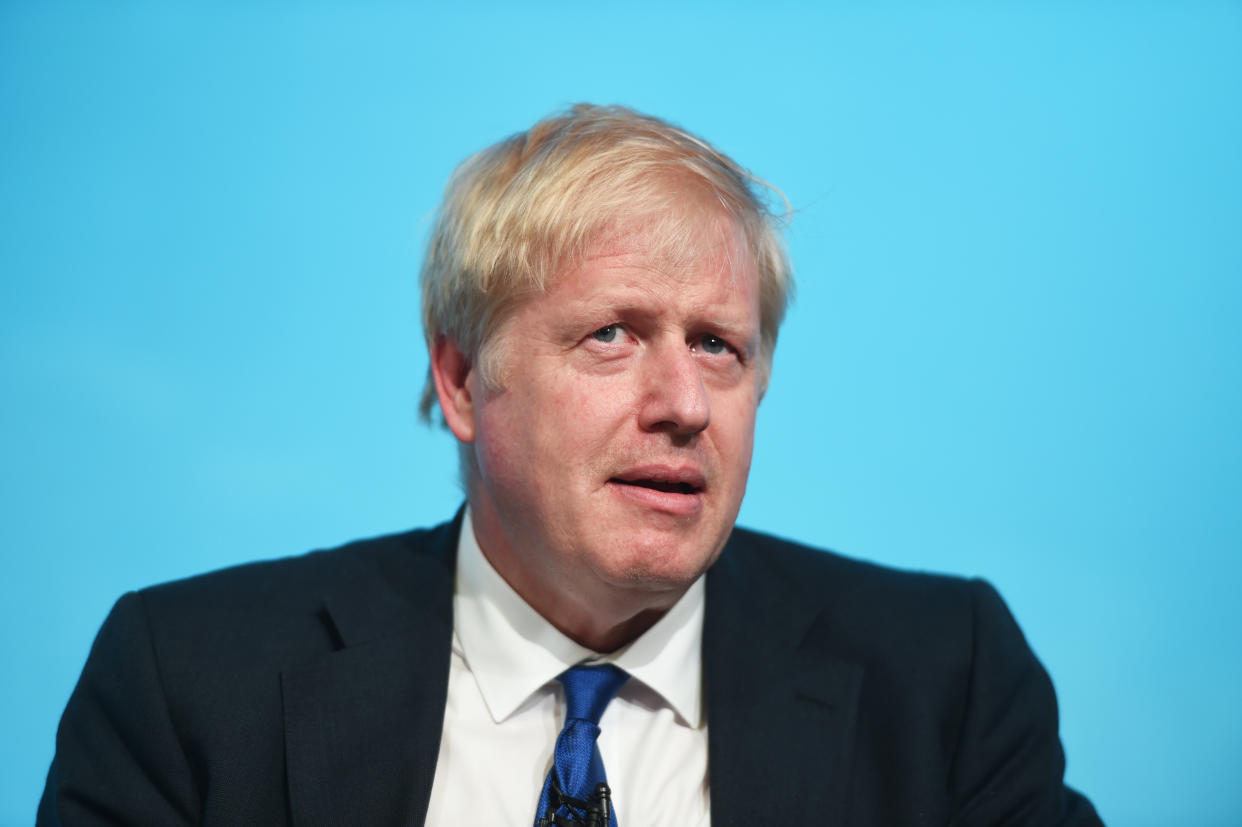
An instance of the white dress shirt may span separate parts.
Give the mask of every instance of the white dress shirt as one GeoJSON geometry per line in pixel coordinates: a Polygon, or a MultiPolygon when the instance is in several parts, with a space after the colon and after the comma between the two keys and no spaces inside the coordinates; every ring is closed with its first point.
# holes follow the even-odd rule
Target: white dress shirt
{"type": "Polygon", "coordinates": [[[426,824],[431,825],[484,824],[532,827],[539,798],[566,711],[562,688],[556,677],[568,667],[584,662],[612,662],[631,675],[603,714],[598,742],[620,827],[708,827],[710,820],[707,767],[707,727],[702,703],[700,654],[704,611],[704,587],[701,577],[651,629],[623,649],[602,657],[567,638],[521,599],[491,566],[479,548],[467,510],[459,539],[454,600],[454,633],[444,725],[426,824]]]}

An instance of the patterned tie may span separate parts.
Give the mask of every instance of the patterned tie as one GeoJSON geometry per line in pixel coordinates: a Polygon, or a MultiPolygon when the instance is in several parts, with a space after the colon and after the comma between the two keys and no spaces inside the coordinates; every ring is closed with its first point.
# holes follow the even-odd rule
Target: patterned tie
{"type": "MultiPolygon", "coordinates": [[[[535,825],[541,827],[570,823],[587,824],[593,821],[603,827],[602,811],[597,802],[591,801],[597,785],[606,781],[602,759],[596,743],[600,730],[598,724],[606,707],[629,677],[627,673],[613,665],[591,666],[580,665],[568,669],[558,677],[564,688],[567,710],[565,724],[556,741],[553,765],[544,783],[537,810],[535,825]]],[[[605,805],[609,827],[617,827],[617,821],[610,805],[605,805]]]]}

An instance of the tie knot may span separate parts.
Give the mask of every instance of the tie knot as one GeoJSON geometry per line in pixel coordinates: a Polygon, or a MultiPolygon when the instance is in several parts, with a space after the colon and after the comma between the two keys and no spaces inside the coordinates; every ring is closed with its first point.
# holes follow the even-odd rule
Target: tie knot
{"type": "Polygon", "coordinates": [[[579,665],[568,669],[558,677],[564,688],[567,708],[567,719],[585,719],[598,726],[604,710],[629,677],[625,671],[611,664],[596,666],[579,665]]]}

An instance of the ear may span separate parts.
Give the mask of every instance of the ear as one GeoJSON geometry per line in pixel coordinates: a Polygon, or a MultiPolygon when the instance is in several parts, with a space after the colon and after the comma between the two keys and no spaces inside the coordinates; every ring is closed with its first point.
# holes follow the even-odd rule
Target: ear
{"type": "Polygon", "coordinates": [[[441,334],[435,340],[431,349],[431,367],[439,403],[446,423],[458,440],[464,443],[472,442],[476,434],[474,400],[470,387],[473,371],[471,363],[456,345],[441,334]]]}

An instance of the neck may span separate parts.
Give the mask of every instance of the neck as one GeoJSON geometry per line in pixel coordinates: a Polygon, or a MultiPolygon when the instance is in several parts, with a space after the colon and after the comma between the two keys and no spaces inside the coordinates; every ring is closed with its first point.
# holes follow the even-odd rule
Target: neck
{"type": "Polygon", "coordinates": [[[477,511],[472,508],[470,518],[479,548],[491,566],[525,602],[560,632],[577,643],[599,654],[611,653],[634,641],[654,625],[684,594],[689,585],[678,589],[661,588],[623,587],[604,582],[587,571],[578,572],[571,578],[553,568],[531,564],[543,558],[519,559],[501,534],[477,511]]]}
{"type": "Polygon", "coordinates": [[[596,617],[590,616],[583,617],[577,623],[565,622],[567,618],[557,618],[551,617],[538,607],[531,604],[546,619],[561,632],[577,643],[600,654],[611,653],[634,641],[649,629],[667,612],[667,608],[643,610],[634,615],[615,624],[598,623],[596,617]]]}

